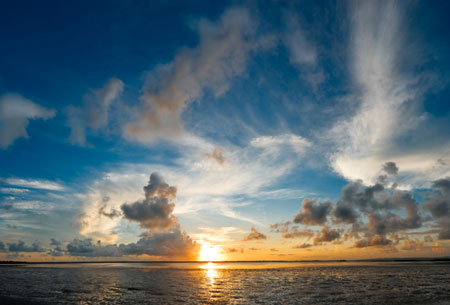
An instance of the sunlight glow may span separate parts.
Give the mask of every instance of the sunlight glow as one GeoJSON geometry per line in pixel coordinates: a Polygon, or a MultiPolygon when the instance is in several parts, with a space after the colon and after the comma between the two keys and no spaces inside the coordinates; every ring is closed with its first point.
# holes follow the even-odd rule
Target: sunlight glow
{"type": "Polygon", "coordinates": [[[218,260],[219,256],[219,248],[216,246],[212,245],[208,242],[203,242],[202,245],[199,255],[199,260],[202,261],[214,261],[218,260]]]}

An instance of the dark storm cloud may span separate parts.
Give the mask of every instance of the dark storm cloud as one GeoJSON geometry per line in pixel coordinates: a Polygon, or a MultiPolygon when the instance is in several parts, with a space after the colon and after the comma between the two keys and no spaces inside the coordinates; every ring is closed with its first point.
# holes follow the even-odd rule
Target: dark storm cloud
{"type": "Polygon", "coordinates": [[[302,203],[302,209],[298,213],[298,214],[294,216],[294,222],[299,223],[313,225],[320,225],[324,224],[327,220],[328,213],[330,212],[332,203],[328,201],[321,202],[317,199],[311,199],[305,198],[302,203]]]}
{"type": "Polygon", "coordinates": [[[6,252],[7,250],[4,243],[0,241],[0,252],[6,252]]]}
{"type": "Polygon", "coordinates": [[[376,246],[386,246],[392,244],[392,240],[386,239],[385,237],[379,236],[375,236],[373,237],[359,240],[355,242],[354,247],[356,248],[360,248],[376,246]]]}
{"type": "Polygon", "coordinates": [[[341,235],[339,231],[335,229],[331,229],[328,227],[323,227],[322,229],[317,235],[314,239],[314,244],[316,245],[320,244],[324,242],[330,242],[340,238],[341,235]]]}
{"type": "Polygon", "coordinates": [[[26,245],[23,241],[20,240],[16,243],[10,243],[8,244],[10,253],[11,252],[44,252],[45,250],[36,242],[35,242],[30,246],[26,245]]]}
{"type": "Polygon", "coordinates": [[[392,175],[397,175],[399,170],[395,162],[387,162],[383,165],[383,169],[387,174],[392,175]]]}
{"type": "Polygon", "coordinates": [[[82,240],[76,239],[67,245],[67,250],[71,256],[96,257],[118,257],[126,255],[144,255],[184,258],[191,258],[195,256],[198,246],[186,233],[182,232],[178,229],[168,232],[155,233],[150,236],[144,237],[140,239],[135,243],[123,244],[102,245],[100,241],[94,242],[90,239],[86,239],[82,240]]]}
{"type": "Polygon", "coordinates": [[[124,217],[129,220],[135,221],[140,223],[141,227],[149,229],[167,229],[176,227],[178,222],[177,218],[172,214],[175,204],[168,202],[176,197],[176,188],[168,185],[158,173],[151,174],[149,184],[144,187],[145,199],[129,204],[125,203],[121,207],[124,217]]]}
{"type": "Polygon", "coordinates": [[[253,227],[251,229],[251,233],[246,236],[243,240],[244,241],[261,240],[265,240],[267,239],[266,235],[263,234],[257,230],[253,227]]]}
{"type": "Polygon", "coordinates": [[[438,237],[440,239],[450,239],[450,177],[445,178],[437,180],[433,182],[432,187],[432,192],[427,197],[424,206],[425,209],[431,212],[439,227],[440,231],[438,237]]]}

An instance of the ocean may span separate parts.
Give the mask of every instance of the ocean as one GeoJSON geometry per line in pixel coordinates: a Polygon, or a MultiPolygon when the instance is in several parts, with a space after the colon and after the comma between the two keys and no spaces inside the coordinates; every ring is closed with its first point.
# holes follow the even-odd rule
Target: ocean
{"type": "Polygon", "coordinates": [[[4,265],[0,267],[0,304],[206,304],[450,304],[450,263],[442,262],[344,262],[322,263],[233,263],[92,263],[4,265]]]}

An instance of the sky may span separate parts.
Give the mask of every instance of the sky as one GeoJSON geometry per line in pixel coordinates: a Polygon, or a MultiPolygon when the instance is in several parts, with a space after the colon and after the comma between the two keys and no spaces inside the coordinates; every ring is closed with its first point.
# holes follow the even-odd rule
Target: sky
{"type": "Polygon", "coordinates": [[[295,260],[450,256],[450,35],[449,2],[441,1],[158,1],[79,1],[68,4],[60,1],[16,1],[5,3],[0,13],[0,33],[3,42],[0,52],[0,260],[56,261],[133,260],[295,260]]]}

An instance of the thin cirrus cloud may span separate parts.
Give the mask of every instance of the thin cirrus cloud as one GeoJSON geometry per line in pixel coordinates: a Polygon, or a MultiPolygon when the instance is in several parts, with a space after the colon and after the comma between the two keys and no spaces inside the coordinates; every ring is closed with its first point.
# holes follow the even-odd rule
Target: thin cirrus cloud
{"type": "Polygon", "coordinates": [[[13,189],[9,188],[8,191],[14,193],[19,193],[26,192],[26,189],[37,189],[51,191],[62,191],[66,189],[62,184],[55,182],[47,180],[32,179],[12,178],[0,178],[0,182],[13,186],[21,188],[13,189]]]}
{"type": "MultiPolygon", "coordinates": [[[[177,161],[175,165],[167,166],[159,164],[129,165],[105,174],[104,178],[94,182],[88,193],[84,197],[83,213],[80,222],[84,224],[80,231],[83,236],[110,241],[114,241],[117,236],[110,234],[120,224],[120,218],[100,217],[98,212],[101,208],[108,213],[115,210],[121,210],[122,203],[127,202],[130,207],[136,202],[136,207],[147,207],[141,200],[141,186],[146,180],[146,172],[156,171],[161,173],[177,187],[177,204],[172,213],[178,215],[195,215],[203,211],[214,212],[234,220],[261,226],[261,222],[257,219],[236,212],[236,208],[251,203],[239,198],[259,198],[274,197],[267,190],[274,186],[280,178],[290,173],[301,161],[307,153],[309,148],[312,144],[302,137],[293,135],[282,135],[278,137],[265,137],[252,139],[247,146],[242,148],[230,147],[223,147],[223,155],[226,161],[222,164],[205,155],[214,151],[216,147],[213,143],[197,141],[189,137],[182,150],[183,154],[177,161]],[[103,198],[108,197],[107,207],[103,198]],[[191,147],[188,143],[197,143],[191,147]]],[[[278,191],[275,198],[297,198],[299,194],[289,189],[283,189],[278,191]]]]}
{"type": "Polygon", "coordinates": [[[427,87],[426,75],[414,75],[403,69],[406,58],[413,58],[414,47],[408,42],[404,31],[406,23],[404,2],[390,1],[373,2],[369,1],[356,2],[351,10],[352,30],[352,61],[351,69],[358,92],[352,97],[358,104],[355,114],[338,121],[328,134],[336,141],[337,151],[331,154],[330,161],[335,171],[350,180],[360,179],[367,184],[373,184],[378,177],[380,164],[393,160],[402,168],[403,173],[398,181],[403,188],[424,187],[431,181],[450,174],[448,154],[450,148],[444,138],[449,138],[438,126],[438,122],[422,110],[422,99],[427,87]],[[434,133],[432,137],[426,134],[427,130],[434,133]],[[429,139],[441,139],[433,142],[429,139]]]}
{"type": "Polygon", "coordinates": [[[19,138],[28,138],[27,128],[29,124],[30,120],[42,119],[45,120],[49,119],[55,116],[56,112],[54,110],[43,107],[20,95],[16,94],[6,94],[1,96],[0,97],[0,148],[6,149],[10,146],[19,138]]]}

